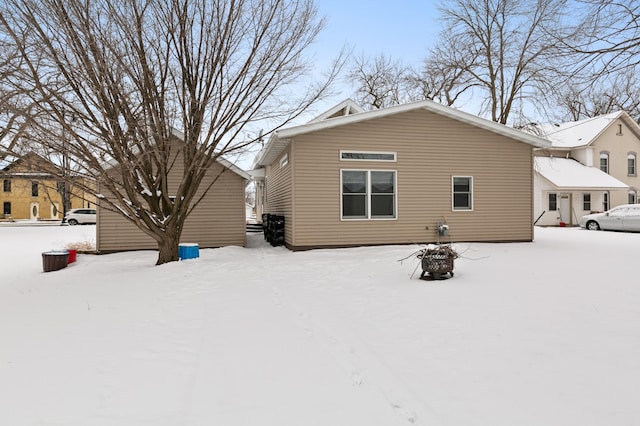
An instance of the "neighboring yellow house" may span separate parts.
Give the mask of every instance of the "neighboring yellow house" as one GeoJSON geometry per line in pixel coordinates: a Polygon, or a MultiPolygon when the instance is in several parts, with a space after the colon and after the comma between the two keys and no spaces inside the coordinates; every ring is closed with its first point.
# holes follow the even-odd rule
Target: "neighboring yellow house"
{"type": "MultiPolygon", "coordinates": [[[[0,179],[2,183],[0,190],[0,220],[62,220],[63,211],[62,196],[59,190],[62,186],[62,182],[56,177],[56,167],[50,162],[34,153],[29,153],[0,170],[0,179]]],[[[84,185],[76,185],[70,184],[70,208],[95,207],[95,195],[80,188],[84,185]]]]}

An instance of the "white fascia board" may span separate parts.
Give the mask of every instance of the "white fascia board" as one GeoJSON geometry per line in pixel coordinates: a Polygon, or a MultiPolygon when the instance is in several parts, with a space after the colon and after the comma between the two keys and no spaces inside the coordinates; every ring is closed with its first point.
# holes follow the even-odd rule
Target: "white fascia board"
{"type": "Polygon", "coordinates": [[[222,157],[218,157],[217,156],[216,161],[220,164],[234,172],[246,180],[251,180],[251,176],[248,173],[229,161],[225,159],[222,157]]]}
{"type": "Polygon", "coordinates": [[[530,145],[536,148],[550,148],[551,144],[547,139],[541,138],[486,119],[431,101],[426,100],[401,105],[328,119],[283,129],[274,132],[254,163],[254,168],[271,164],[294,137],[313,132],[365,121],[419,109],[423,109],[493,132],[530,145]]]}
{"type": "Polygon", "coordinates": [[[323,121],[311,123],[280,130],[277,133],[278,138],[289,138],[303,134],[326,129],[392,115],[418,109],[423,109],[446,116],[458,121],[464,122],[483,129],[512,138],[531,145],[538,148],[546,148],[551,147],[551,143],[547,140],[480,117],[431,101],[425,100],[392,107],[339,117],[323,121]]]}
{"type": "Polygon", "coordinates": [[[265,168],[259,168],[255,169],[249,170],[246,172],[255,180],[264,179],[266,176],[266,172],[265,168]]]}

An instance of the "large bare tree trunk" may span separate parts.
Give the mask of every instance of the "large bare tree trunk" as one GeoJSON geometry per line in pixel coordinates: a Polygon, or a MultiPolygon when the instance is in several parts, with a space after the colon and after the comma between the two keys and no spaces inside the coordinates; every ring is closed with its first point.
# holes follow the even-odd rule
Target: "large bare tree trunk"
{"type": "Polygon", "coordinates": [[[7,139],[11,142],[23,137],[40,144],[41,152],[70,159],[73,175],[97,178],[101,186],[100,207],[114,211],[158,241],[158,264],[177,259],[177,247],[183,222],[211,188],[199,191],[206,173],[221,156],[235,156],[259,141],[261,132],[268,133],[290,122],[324,95],[343,63],[339,57],[325,80],[310,84],[312,68],[303,55],[324,25],[312,0],[3,0],[0,4],[0,47],[13,55],[0,63],[0,109],[29,124],[29,129],[7,139]],[[179,156],[173,142],[180,140],[179,156]]]}
{"type": "Polygon", "coordinates": [[[159,235],[158,246],[159,253],[156,265],[164,264],[165,263],[179,260],[179,254],[178,252],[180,236],[181,233],[178,229],[178,225],[167,227],[166,231],[161,235],[159,235]]]}

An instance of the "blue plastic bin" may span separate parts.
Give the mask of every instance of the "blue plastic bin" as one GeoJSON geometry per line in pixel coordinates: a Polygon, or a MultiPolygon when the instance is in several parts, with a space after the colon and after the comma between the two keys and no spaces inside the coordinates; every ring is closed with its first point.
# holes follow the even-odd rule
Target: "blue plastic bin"
{"type": "Polygon", "coordinates": [[[199,257],[199,245],[196,243],[186,243],[184,244],[179,244],[178,251],[179,259],[181,260],[197,258],[199,257]]]}

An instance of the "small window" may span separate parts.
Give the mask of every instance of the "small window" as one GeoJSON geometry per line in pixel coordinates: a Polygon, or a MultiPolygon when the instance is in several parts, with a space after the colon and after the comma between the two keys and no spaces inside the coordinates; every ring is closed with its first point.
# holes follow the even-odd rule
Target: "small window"
{"type": "Polygon", "coordinates": [[[548,196],[548,207],[549,211],[557,211],[557,194],[553,193],[549,193],[548,196]]]}
{"type": "Polygon", "coordinates": [[[600,170],[606,173],[609,173],[609,154],[605,152],[604,152],[600,154],[600,170]]]}
{"type": "Polygon", "coordinates": [[[603,195],[603,209],[604,211],[608,211],[609,209],[609,194],[608,192],[604,192],[603,195]]]}
{"type": "Polygon", "coordinates": [[[31,193],[33,197],[37,197],[39,193],[38,184],[37,182],[32,182],[31,193]]]}
{"type": "Polygon", "coordinates": [[[5,179],[3,182],[3,191],[6,192],[11,192],[11,180],[9,179],[5,179]]]}
{"type": "Polygon", "coordinates": [[[341,160],[366,161],[387,161],[396,162],[396,152],[367,152],[345,151],[341,151],[340,156],[341,160]]]}
{"type": "Polygon", "coordinates": [[[622,136],[623,134],[622,130],[623,128],[622,124],[618,124],[618,130],[617,134],[618,136],[622,136]]]}
{"type": "Polygon", "coordinates": [[[341,185],[342,219],[394,219],[396,215],[396,198],[395,194],[396,182],[396,171],[345,170],[341,171],[341,185]]]}
{"type": "Polygon", "coordinates": [[[636,191],[632,190],[628,192],[628,204],[636,204],[637,199],[637,195],[636,191]]]}
{"type": "Polygon", "coordinates": [[[589,193],[584,193],[583,196],[583,210],[586,211],[590,211],[591,209],[591,194],[589,193]]]}
{"type": "Polygon", "coordinates": [[[3,205],[3,214],[6,216],[11,215],[11,202],[4,202],[3,205]]]}
{"type": "Polygon", "coordinates": [[[629,153],[627,157],[628,176],[636,176],[637,172],[636,158],[636,154],[634,153],[629,153]]]}
{"type": "Polygon", "coordinates": [[[464,176],[454,176],[452,179],[452,188],[453,210],[473,210],[473,181],[472,177],[464,176]]]}
{"type": "Polygon", "coordinates": [[[282,168],[286,166],[289,162],[288,157],[288,153],[285,153],[281,159],[280,160],[279,164],[280,168],[282,168]]]}

